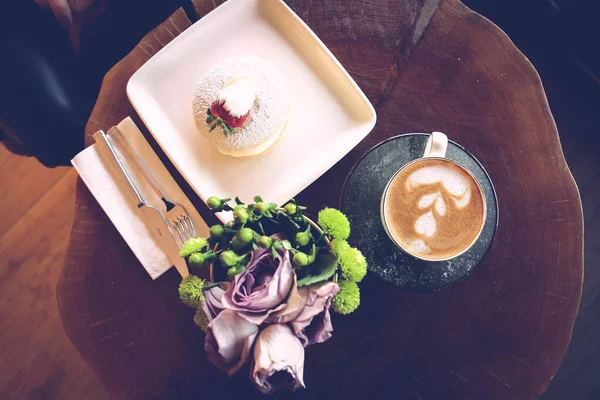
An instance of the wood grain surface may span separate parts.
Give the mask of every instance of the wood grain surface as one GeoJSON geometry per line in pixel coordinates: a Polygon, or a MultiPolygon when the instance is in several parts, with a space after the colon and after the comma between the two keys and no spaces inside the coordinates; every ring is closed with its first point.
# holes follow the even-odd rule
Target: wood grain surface
{"type": "MultiPolygon", "coordinates": [[[[308,348],[304,375],[308,389],[295,394],[279,393],[273,398],[380,398],[390,396],[405,399],[531,399],[540,395],[553,377],[568,345],[581,294],[583,271],[583,226],[580,196],[563,156],[556,128],[537,72],[502,31],[455,0],[405,0],[392,2],[382,0],[322,1],[292,0],[288,3],[340,60],[377,108],[378,122],[373,132],[337,164],[296,198],[310,207],[337,206],[343,181],[356,160],[377,142],[401,133],[441,130],[470,150],[486,167],[496,187],[500,208],[499,230],[491,251],[480,267],[465,282],[435,293],[406,293],[368,276],[362,286],[362,306],[351,316],[334,318],[335,336],[325,344],[308,348]]],[[[203,349],[204,336],[191,322],[192,312],[177,300],[178,274],[173,270],[153,283],[82,183],[78,183],[75,220],[69,249],[58,287],[59,307],[65,330],[77,349],[99,377],[112,399],[187,398],[206,396],[262,398],[249,384],[246,370],[231,380],[218,372],[207,362],[203,349]]],[[[144,38],[135,50],[108,73],[86,131],[88,136],[135,114],[125,95],[125,83],[135,70],[191,23],[180,10],[144,38]]],[[[215,220],[178,176],[180,182],[209,224],[215,220]]],[[[195,1],[200,16],[219,2],[195,1]]]]}
{"type": "Polygon", "coordinates": [[[0,144],[0,193],[2,197],[2,217],[0,224],[0,320],[0,399],[51,399],[78,400],[83,398],[93,400],[106,398],[99,382],[79,356],[63,332],[55,298],[57,281],[62,266],[74,215],[76,172],[67,168],[47,169],[35,159],[13,155],[0,144]]]}

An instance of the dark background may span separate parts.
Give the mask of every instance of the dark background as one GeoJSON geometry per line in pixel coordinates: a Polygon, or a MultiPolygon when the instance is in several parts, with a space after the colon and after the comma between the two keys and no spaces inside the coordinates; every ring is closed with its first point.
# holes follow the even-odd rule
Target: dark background
{"type": "MultiPolygon", "coordinates": [[[[465,4],[500,26],[535,66],[541,77],[558,129],[566,158],[580,190],[584,210],[585,232],[585,275],[583,295],[570,346],[561,367],[542,398],[546,400],[600,400],[600,265],[600,185],[595,182],[600,181],[600,43],[599,0],[462,0],[465,4]]],[[[31,132],[39,131],[39,122],[48,131],[62,131],[61,144],[53,154],[37,157],[48,166],[67,162],[83,145],[83,129],[95,100],[105,72],[133,48],[144,34],[164,20],[180,5],[193,17],[190,2],[177,0],[152,1],[132,0],[112,1],[109,12],[98,19],[92,32],[84,34],[79,53],[72,50],[67,33],[52,17],[50,11],[37,8],[31,0],[0,1],[0,50],[4,55],[0,62],[0,78],[0,134],[14,150],[32,154],[52,147],[53,140],[30,136],[31,132]],[[50,108],[35,96],[22,97],[22,88],[30,85],[35,91],[42,90],[36,81],[23,72],[28,68],[30,56],[39,58],[37,65],[48,63],[48,70],[40,73],[53,76],[66,87],[61,109],[50,108]],[[35,109],[54,114],[46,117],[42,114],[38,121],[22,117],[23,112],[30,113],[32,102],[35,109]],[[47,126],[53,116],[58,127],[47,126]],[[10,56],[17,62],[6,63],[10,56]],[[145,9],[144,15],[139,15],[138,9],[145,9]]],[[[40,71],[29,72],[39,75],[40,71]]]]}

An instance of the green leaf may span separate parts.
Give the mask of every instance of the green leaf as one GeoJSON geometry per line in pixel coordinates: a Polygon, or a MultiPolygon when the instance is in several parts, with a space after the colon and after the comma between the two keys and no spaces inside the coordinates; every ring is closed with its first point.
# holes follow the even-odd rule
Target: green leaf
{"type": "Polygon", "coordinates": [[[252,242],[252,248],[255,250],[259,248],[257,244],[254,242],[252,242]]]}
{"type": "Polygon", "coordinates": [[[284,249],[285,248],[287,250],[293,249],[291,244],[288,240],[284,240],[281,242],[284,249]]]}
{"type": "Polygon", "coordinates": [[[216,127],[217,126],[217,122],[216,121],[212,123],[214,124],[212,124],[210,129],[209,132],[213,131],[216,127]]]}
{"type": "Polygon", "coordinates": [[[261,234],[264,235],[266,234],[262,223],[259,219],[257,222],[257,225],[261,234]]]}
{"type": "Polygon", "coordinates": [[[259,195],[255,196],[254,197],[253,199],[255,203],[262,202],[263,202],[263,198],[262,200],[261,196],[257,196],[259,195]]]}
{"type": "Polygon", "coordinates": [[[240,197],[235,197],[235,201],[237,205],[245,204],[238,198],[240,197]]]}
{"type": "Polygon", "coordinates": [[[278,249],[284,247],[281,241],[275,241],[272,245],[273,248],[278,249]]]}
{"type": "Polygon", "coordinates": [[[320,253],[312,264],[297,271],[298,279],[298,287],[306,286],[326,280],[332,277],[336,271],[338,264],[336,258],[326,253],[320,253]]]}
{"type": "Polygon", "coordinates": [[[207,111],[207,115],[209,116],[213,116],[213,115],[210,108],[208,108],[207,111]]]}
{"type": "Polygon", "coordinates": [[[278,258],[278,254],[274,246],[274,244],[271,248],[271,252],[274,259],[278,258]]]}
{"type": "Polygon", "coordinates": [[[208,124],[212,123],[214,120],[215,119],[211,116],[209,116],[208,118],[207,116],[206,123],[208,124]]]}

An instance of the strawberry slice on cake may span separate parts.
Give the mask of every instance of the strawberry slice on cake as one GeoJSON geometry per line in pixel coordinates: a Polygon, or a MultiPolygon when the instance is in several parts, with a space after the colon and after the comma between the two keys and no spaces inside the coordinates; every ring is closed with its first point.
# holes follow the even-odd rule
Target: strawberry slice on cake
{"type": "Polygon", "coordinates": [[[233,79],[219,92],[218,97],[207,110],[207,117],[206,122],[210,127],[209,131],[212,131],[219,126],[222,127],[224,133],[227,135],[234,133],[234,129],[242,126],[246,120],[254,103],[256,92],[256,85],[253,78],[246,76],[240,76],[233,79]]]}

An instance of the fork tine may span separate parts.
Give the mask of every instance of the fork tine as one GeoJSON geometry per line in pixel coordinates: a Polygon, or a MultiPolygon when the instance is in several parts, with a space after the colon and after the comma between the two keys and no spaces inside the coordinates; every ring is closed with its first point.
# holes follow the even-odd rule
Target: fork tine
{"type": "Polygon", "coordinates": [[[187,222],[184,215],[182,215],[179,219],[179,223],[181,227],[182,231],[186,238],[186,240],[192,237],[189,229],[187,225],[187,222]]]}
{"type": "Polygon", "coordinates": [[[177,226],[178,233],[180,234],[182,242],[183,241],[184,242],[193,237],[192,232],[190,228],[187,220],[186,215],[180,215],[182,216],[178,217],[175,223],[177,226]]]}
{"type": "Polygon", "coordinates": [[[175,238],[177,246],[180,248],[183,246],[183,242],[181,238],[181,237],[176,229],[175,225],[173,225],[173,230],[172,232],[174,233],[173,236],[175,238]]]}
{"type": "Polygon", "coordinates": [[[182,241],[184,242],[188,240],[189,238],[189,237],[185,228],[185,227],[182,222],[181,217],[179,217],[176,222],[177,226],[181,236],[182,241]]]}
{"type": "Polygon", "coordinates": [[[181,244],[178,245],[181,247],[185,241],[182,228],[181,227],[178,220],[175,220],[173,224],[173,227],[181,243],[181,244]]]}
{"type": "Polygon", "coordinates": [[[185,242],[191,238],[196,237],[196,230],[193,222],[189,214],[183,206],[178,203],[174,203],[175,207],[166,213],[171,227],[171,232],[176,239],[177,245],[181,248],[185,242]]]}
{"type": "Polygon", "coordinates": [[[182,217],[184,224],[185,225],[190,237],[196,237],[196,233],[195,228],[192,221],[190,216],[188,215],[190,214],[184,214],[182,217]]]}

